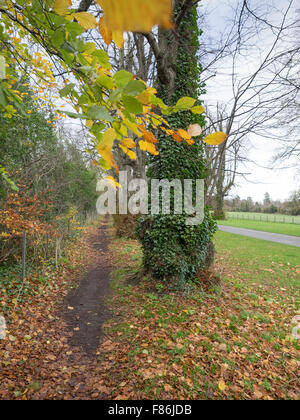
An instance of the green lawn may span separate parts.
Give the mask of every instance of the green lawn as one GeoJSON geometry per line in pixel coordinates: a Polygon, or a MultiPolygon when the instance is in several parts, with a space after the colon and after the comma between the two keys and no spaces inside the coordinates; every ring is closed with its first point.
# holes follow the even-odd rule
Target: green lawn
{"type": "Polygon", "coordinates": [[[300,236],[300,224],[285,223],[273,222],[262,221],[250,220],[234,219],[230,218],[228,219],[219,221],[219,224],[224,225],[256,230],[275,233],[290,235],[295,236],[300,236]]]}
{"type": "Polygon", "coordinates": [[[289,298],[296,301],[299,309],[300,299],[300,248],[292,246],[269,242],[258,239],[237,235],[219,231],[215,236],[216,248],[219,255],[226,256],[226,264],[231,263],[239,266],[241,271],[238,275],[246,279],[245,285],[253,284],[263,286],[266,290],[267,295],[275,293],[276,299],[282,298],[282,294],[280,288],[284,288],[284,294],[289,292],[289,298]]]}

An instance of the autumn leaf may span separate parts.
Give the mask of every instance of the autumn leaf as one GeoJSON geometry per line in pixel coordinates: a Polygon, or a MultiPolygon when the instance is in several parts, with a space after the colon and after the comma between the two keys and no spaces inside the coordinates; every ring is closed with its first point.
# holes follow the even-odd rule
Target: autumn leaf
{"type": "Polygon", "coordinates": [[[224,381],[225,380],[220,380],[218,384],[218,387],[223,393],[226,388],[226,385],[224,381]]]}
{"type": "Polygon", "coordinates": [[[135,142],[130,138],[124,138],[122,141],[122,145],[128,148],[135,148],[136,146],[135,142]]]}
{"type": "Polygon", "coordinates": [[[112,40],[114,41],[118,48],[122,48],[124,44],[124,40],[123,31],[112,31],[112,40]]]}
{"type": "Polygon", "coordinates": [[[219,145],[223,143],[228,137],[228,135],[222,132],[216,132],[209,135],[204,138],[204,142],[205,142],[210,145],[219,145]]]}
{"type": "Polygon", "coordinates": [[[164,384],[164,389],[166,392],[170,392],[174,391],[173,387],[168,384],[164,384]]]}
{"type": "Polygon", "coordinates": [[[103,15],[105,23],[112,31],[124,31],[149,32],[153,26],[157,25],[170,30],[173,26],[171,22],[172,8],[172,0],[96,0],[103,10],[103,15]]]}
{"type": "Polygon", "coordinates": [[[136,156],[137,157],[135,152],[131,150],[128,150],[127,153],[127,155],[131,158],[129,159],[136,160],[136,156]]]}
{"type": "Polygon", "coordinates": [[[191,108],[191,112],[195,114],[201,114],[205,112],[205,108],[202,106],[195,106],[191,108]]]}
{"type": "Polygon", "coordinates": [[[97,150],[98,152],[108,164],[110,168],[113,167],[117,168],[116,167],[112,152],[113,143],[116,137],[116,133],[114,129],[112,128],[108,128],[110,129],[107,129],[98,145],[97,146],[97,150]]]}
{"type": "Polygon", "coordinates": [[[140,142],[139,140],[139,145],[141,150],[146,151],[153,155],[158,155],[159,153],[156,149],[154,144],[150,143],[146,141],[141,140],[140,142]]]}
{"type": "Polygon", "coordinates": [[[184,139],[176,132],[172,130],[166,130],[167,133],[172,136],[175,141],[180,142],[184,139]]]}
{"type": "Polygon", "coordinates": [[[112,32],[106,25],[102,16],[99,21],[98,28],[101,35],[104,41],[107,45],[110,45],[112,41],[112,32]]]}
{"type": "Polygon", "coordinates": [[[198,124],[191,124],[188,128],[187,132],[191,137],[195,137],[201,135],[202,131],[202,129],[200,125],[198,124]]]}
{"type": "Polygon", "coordinates": [[[121,188],[121,186],[112,176],[108,176],[105,178],[115,189],[120,188],[121,188]]]}
{"type": "Polygon", "coordinates": [[[187,110],[191,108],[195,104],[196,100],[196,99],[189,97],[183,97],[179,99],[176,104],[176,108],[177,108],[181,110],[187,110]]]}
{"type": "Polygon", "coordinates": [[[156,138],[152,132],[148,131],[141,125],[139,127],[140,131],[141,130],[143,138],[148,142],[153,143],[158,143],[158,139],[156,138]]]}
{"type": "Polygon", "coordinates": [[[129,159],[135,160],[136,158],[136,153],[134,151],[130,150],[126,147],[121,144],[119,146],[123,151],[126,154],[131,158],[129,159]]]}
{"type": "Polygon", "coordinates": [[[85,30],[93,29],[97,27],[97,22],[95,17],[91,14],[87,12],[77,12],[79,13],[74,13],[73,16],[78,22],[85,30]]]}
{"type": "Polygon", "coordinates": [[[70,0],[55,0],[53,5],[53,9],[57,14],[62,15],[66,15],[68,12],[69,7],[72,6],[72,1],[70,0]]]}
{"type": "Polygon", "coordinates": [[[177,134],[181,137],[186,140],[190,140],[191,138],[191,136],[187,133],[188,132],[182,129],[178,129],[177,134]]]}

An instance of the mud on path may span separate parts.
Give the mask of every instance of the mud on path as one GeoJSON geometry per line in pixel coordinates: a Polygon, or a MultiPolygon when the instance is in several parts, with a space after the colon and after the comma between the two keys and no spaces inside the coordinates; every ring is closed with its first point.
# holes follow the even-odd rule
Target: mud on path
{"type": "Polygon", "coordinates": [[[66,309],[63,315],[67,325],[67,329],[70,331],[69,346],[76,347],[80,348],[90,356],[95,355],[98,346],[103,333],[102,328],[103,323],[111,316],[105,302],[109,289],[109,282],[110,266],[108,250],[109,241],[108,236],[107,226],[109,219],[105,216],[96,234],[91,237],[91,244],[97,251],[98,258],[95,262],[95,267],[90,270],[80,282],[79,286],[68,294],[65,299],[66,309]]]}

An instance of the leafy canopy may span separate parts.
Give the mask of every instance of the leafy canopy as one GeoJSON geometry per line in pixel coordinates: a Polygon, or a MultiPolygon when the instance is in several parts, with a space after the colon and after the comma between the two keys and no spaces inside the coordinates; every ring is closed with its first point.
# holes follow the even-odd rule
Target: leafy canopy
{"type": "MultiPolygon", "coordinates": [[[[139,147],[154,155],[158,153],[155,144],[157,140],[150,130],[162,129],[176,141],[185,141],[189,144],[193,144],[192,135],[199,132],[194,128],[188,132],[182,128],[175,130],[170,129],[164,117],[174,112],[190,110],[193,114],[205,112],[202,106],[194,106],[195,99],[187,97],[180,98],[175,106],[169,107],[156,95],[156,91],[130,72],[121,70],[113,74],[107,53],[103,50],[97,48],[95,43],[86,41],[84,32],[88,30],[99,30],[106,43],[114,42],[121,48],[124,42],[123,31],[149,31],[155,23],[165,28],[171,28],[171,0],[97,0],[97,7],[103,14],[98,20],[93,14],[76,10],[71,0],[20,1],[3,0],[0,4],[0,78],[0,109],[8,119],[17,112],[23,112],[21,93],[13,88],[15,73],[15,68],[30,75],[33,83],[38,84],[41,92],[51,89],[59,89],[60,99],[69,100],[76,112],[65,112],[68,116],[85,120],[92,136],[95,148],[101,157],[96,163],[104,169],[114,168],[119,172],[112,153],[112,148],[115,143],[133,160],[137,155],[132,151],[133,145],[128,142],[129,129],[139,137],[139,147]]],[[[210,135],[210,144],[218,144],[227,137],[210,135]]]]}

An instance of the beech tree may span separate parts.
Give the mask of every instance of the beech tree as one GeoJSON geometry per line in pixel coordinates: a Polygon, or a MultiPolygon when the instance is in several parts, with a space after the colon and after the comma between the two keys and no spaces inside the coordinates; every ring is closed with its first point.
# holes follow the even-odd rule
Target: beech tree
{"type": "MultiPolygon", "coordinates": [[[[146,0],[105,0],[73,2],[69,0],[35,0],[31,3],[22,0],[18,2],[8,0],[0,3],[0,34],[1,52],[0,71],[2,75],[0,90],[0,109],[6,118],[11,118],[17,113],[24,113],[21,92],[13,88],[14,67],[30,77],[31,83],[40,85],[39,92],[55,108],[55,100],[48,96],[48,92],[58,91],[61,99],[73,107],[74,112],[65,110],[57,115],[66,116],[84,121],[90,133],[92,145],[90,154],[96,150],[99,156],[93,162],[97,167],[118,174],[119,168],[114,158],[114,148],[135,160],[137,155],[134,149],[138,149],[158,158],[151,165],[151,176],[162,178],[197,179],[204,176],[202,140],[210,144],[221,144],[227,136],[219,132],[200,138],[204,109],[201,103],[196,104],[201,88],[196,58],[198,39],[196,1],[146,0]],[[106,50],[97,48],[96,43],[89,40],[87,34],[98,30],[107,45],[115,45],[120,48],[124,45],[125,31],[138,33],[134,37],[143,55],[142,37],[146,39],[155,58],[157,81],[155,87],[150,87],[141,78],[125,69],[114,71],[106,50]],[[130,137],[132,133],[136,136],[136,142],[130,137]],[[156,24],[159,29],[150,32],[156,24]],[[173,114],[179,117],[174,119],[173,114]]],[[[185,217],[172,219],[172,227],[167,228],[168,220],[160,216],[156,219],[170,235],[170,252],[165,254],[166,268],[176,263],[169,273],[161,272],[158,277],[170,280],[178,279],[181,285],[193,277],[199,267],[203,267],[208,244],[214,229],[214,224],[207,213],[205,221],[201,226],[184,228],[185,217]],[[182,270],[177,258],[183,258],[182,270]]],[[[155,252],[151,254],[144,247],[146,267],[153,266],[155,252]]],[[[161,245],[166,251],[166,238],[160,237],[161,245]]],[[[115,175],[109,179],[117,185],[115,175]]],[[[140,76],[146,75],[144,66],[140,76]]]]}
{"type": "MultiPolygon", "coordinates": [[[[215,224],[207,210],[203,223],[197,226],[186,226],[186,215],[163,214],[146,216],[142,216],[138,221],[138,234],[143,246],[144,254],[144,266],[149,273],[160,281],[166,281],[170,287],[183,288],[196,278],[197,272],[205,267],[208,247],[212,236],[215,230],[215,224]]],[[[181,96],[191,96],[191,104],[197,112],[203,109],[199,97],[203,88],[200,81],[201,68],[198,63],[197,56],[201,31],[198,29],[196,1],[174,1],[174,28],[171,33],[159,28],[158,34],[150,33],[144,35],[148,41],[156,58],[157,76],[157,88],[159,96],[170,106],[175,105],[181,96]]],[[[178,179],[183,183],[184,178],[195,180],[206,176],[206,168],[201,140],[201,129],[192,141],[185,142],[179,137],[175,137],[176,142],[172,141],[167,134],[160,134],[158,146],[159,154],[151,159],[148,172],[149,179],[178,179]]],[[[185,109],[176,115],[167,117],[171,129],[176,130],[180,127],[195,125],[200,127],[204,125],[204,118],[196,113],[189,113],[187,103],[185,109]]]]}

